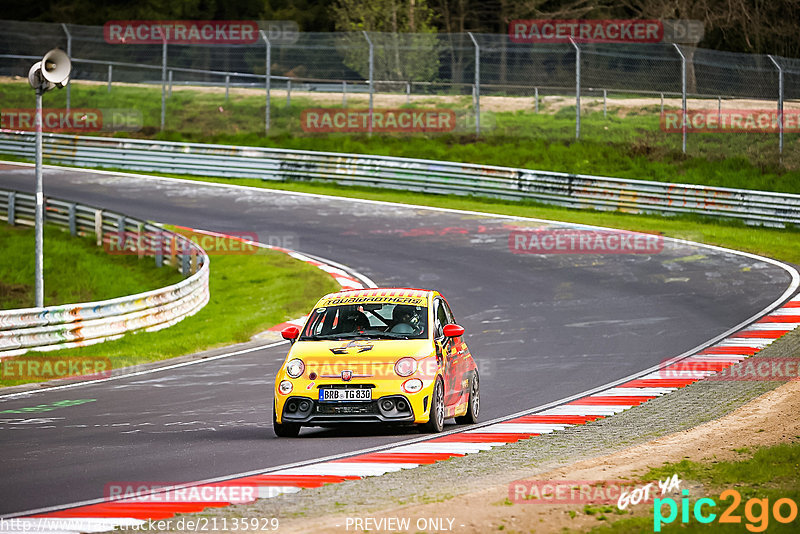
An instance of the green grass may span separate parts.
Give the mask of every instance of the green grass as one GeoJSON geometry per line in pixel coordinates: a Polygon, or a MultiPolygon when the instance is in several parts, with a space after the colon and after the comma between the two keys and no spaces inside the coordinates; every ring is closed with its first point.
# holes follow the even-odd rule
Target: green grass
{"type": "MultiPolygon", "coordinates": [[[[175,325],[160,331],[128,334],[121,339],[92,346],[41,353],[50,358],[96,356],[109,358],[114,369],[178,356],[206,349],[249,340],[251,336],[273,325],[305,314],[322,294],[340,289],[337,283],[323,271],[278,252],[260,249],[256,255],[215,255],[211,257],[210,284],[210,301],[201,311],[175,325]]],[[[30,381],[7,380],[0,382],[4,387],[30,381]]],[[[75,278],[75,270],[65,271],[75,278]]],[[[116,278],[125,278],[118,271],[116,278]]]]}
{"type": "MultiPolygon", "coordinates": [[[[160,88],[115,86],[109,94],[104,86],[73,83],[71,107],[136,109],[143,114],[144,128],[130,136],[175,141],[188,141],[386,155],[455,161],[597,175],[800,193],[800,134],[787,134],[783,163],[779,164],[775,134],[691,134],[689,143],[690,155],[680,152],[680,134],[668,134],[660,131],[658,106],[637,112],[618,113],[614,108],[605,119],[601,111],[585,111],[582,118],[582,141],[575,142],[574,107],[565,107],[556,112],[525,110],[494,113],[486,116],[484,136],[477,140],[471,131],[425,136],[420,134],[402,135],[305,134],[298,125],[302,109],[321,105],[306,97],[293,96],[291,106],[287,107],[284,98],[273,98],[271,136],[264,136],[264,95],[233,93],[228,102],[220,90],[176,89],[168,100],[166,130],[160,133],[160,88]]],[[[23,81],[0,84],[0,100],[6,108],[31,107],[33,99],[29,87],[23,81]]],[[[46,94],[45,107],[59,108],[65,106],[65,91],[56,91],[46,94]]],[[[461,114],[466,113],[470,100],[464,97],[454,104],[441,104],[433,96],[427,106],[456,107],[461,114]]]]}
{"type": "MultiPolygon", "coordinates": [[[[795,441],[760,449],[745,459],[735,461],[701,462],[682,461],[652,469],[642,478],[649,480],[664,479],[676,472],[684,482],[682,487],[687,488],[686,481],[699,482],[703,485],[702,496],[697,488],[691,488],[689,496],[691,507],[701,497],[711,498],[718,505],[711,511],[706,505],[704,512],[712,511],[717,514],[717,519],[709,525],[703,525],[696,521],[690,511],[689,523],[681,524],[680,512],[674,523],[661,527],[663,533],[692,532],[704,533],[709,531],[734,533],[763,531],[762,526],[768,532],[797,532],[798,518],[787,524],[778,523],[772,515],[772,508],[777,499],[788,498],[800,506],[800,442],[795,441]],[[720,494],[726,489],[734,489],[740,493],[741,501],[732,514],[741,517],[741,524],[722,524],[718,521],[721,513],[732,504],[731,498],[720,499],[720,494]],[[752,507],[753,518],[745,516],[746,504],[750,498],[768,499],[770,515],[765,523],[760,520],[760,509],[756,506],[752,507]]],[[[648,515],[621,519],[592,529],[593,534],[630,534],[642,532],[653,532],[653,509],[651,505],[648,515]]],[[[785,505],[781,509],[784,516],[789,513],[789,507],[785,505]]],[[[663,513],[667,514],[666,504],[663,513]]]]}
{"type": "MultiPolygon", "coordinates": [[[[109,255],[101,248],[95,246],[94,238],[75,238],[59,228],[44,226],[44,302],[46,306],[103,300],[148,291],[176,283],[182,279],[182,275],[167,267],[157,269],[152,261],[139,260],[136,256],[109,255]]],[[[0,309],[26,308],[34,306],[34,229],[24,227],[12,227],[3,223],[0,229],[0,309]]]]}

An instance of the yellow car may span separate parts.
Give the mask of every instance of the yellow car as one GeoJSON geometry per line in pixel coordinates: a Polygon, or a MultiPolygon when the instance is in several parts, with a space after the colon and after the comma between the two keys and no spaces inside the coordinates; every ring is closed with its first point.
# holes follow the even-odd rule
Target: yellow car
{"type": "Polygon", "coordinates": [[[287,327],[281,334],[293,344],[275,379],[273,425],[276,436],[296,437],[302,426],[326,426],[349,423],[420,424],[431,432],[441,432],[445,419],[454,417],[457,423],[476,423],[480,407],[479,379],[476,365],[463,339],[464,329],[456,323],[447,301],[438,291],[398,288],[380,288],[342,291],[324,296],[315,306],[302,329],[287,327]]]}

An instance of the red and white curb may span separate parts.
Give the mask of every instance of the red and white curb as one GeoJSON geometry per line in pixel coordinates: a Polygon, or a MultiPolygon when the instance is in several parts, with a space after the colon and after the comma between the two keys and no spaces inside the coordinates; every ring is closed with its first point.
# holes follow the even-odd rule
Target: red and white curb
{"type": "MultiPolygon", "coordinates": [[[[616,414],[708,377],[754,355],[768,345],[800,325],[800,295],[796,295],[792,300],[739,331],[690,356],[607,389],[553,407],[467,430],[419,440],[343,457],[210,483],[197,484],[196,488],[234,486],[252,486],[258,498],[269,498],[310,488],[398,471],[487,450],[540,435],[554,432],[616,414]]],[[[194,513],[209,508],[229,506],[232,502],[162,502],[156,497],[145,501],[141,497],[99,502],[62,510],[0,521],[0,532],[101,532],[116,526],[136,526],[151,520],[167,519],[177,514],[194,513]]]]}

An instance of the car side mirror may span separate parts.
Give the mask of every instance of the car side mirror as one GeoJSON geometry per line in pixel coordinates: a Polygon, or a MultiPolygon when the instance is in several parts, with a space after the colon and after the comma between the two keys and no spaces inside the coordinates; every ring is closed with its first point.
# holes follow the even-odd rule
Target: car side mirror
{"type": "Polygon", "coordinates": [[[294,326],[289,326],[282,330],[281,334],[284,339],[288,340],[292,343],[298,339],[300,333],[298,327],[294,326]]]}
{"type": "Polygon", "coordinates": [[[463,327],[457,324],[448,324],[444,326],[443,331],[444,337],[451,338],[463,336],[465,331],[463,327]]]}

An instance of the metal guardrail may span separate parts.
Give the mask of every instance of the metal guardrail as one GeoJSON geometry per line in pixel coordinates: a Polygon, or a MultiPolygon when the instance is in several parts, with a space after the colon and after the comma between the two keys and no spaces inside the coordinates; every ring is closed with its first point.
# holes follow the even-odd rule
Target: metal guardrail
{"type": "MultiPolygon", "coordinates": [[[[366,155],[236,146],[47,134],[44,138],[44,159],[54,163],[87,167],[106,167],[141,171],[282,181],[326,181],[346,185],[359,185],[444,194],[475,195],[516,200],[528,200],[573,208],[587,208],[668,215],[687,213],[743,220],[748,223],[782,227],[789,225],[800,226],[800,195],[697,185],[635,180],[440,161],[366,155]]],[[[0,154],[34,158],[34,133],[0,130],[0,154]]]]}
{"type": "MultiPolygon", "coordinates": [[[[125,333],[139,330],[154,331],[170,326],[202,309],[208,301],[209,258],[201,248],[182,235],[166,231],[161,227],[120,214],[79,204],[47,198],[45,202],[45,222],[68,228],[72,235],[96,235],[97,246],[116,247],[121,252],[142,256],[152,255],[157,266],[168,264],[188,276],[179,283],[144,293],[96,302],[0,311],[0,359],[19,355],[31,350],[41,351],[89,345],[120,337],[125,333]]],[[[0,189],[0,218],[13,225],[33,225],[35,205],[34,195],[0,189]]]]}

